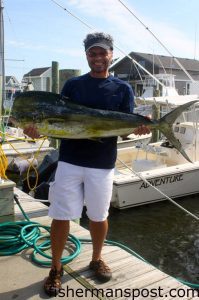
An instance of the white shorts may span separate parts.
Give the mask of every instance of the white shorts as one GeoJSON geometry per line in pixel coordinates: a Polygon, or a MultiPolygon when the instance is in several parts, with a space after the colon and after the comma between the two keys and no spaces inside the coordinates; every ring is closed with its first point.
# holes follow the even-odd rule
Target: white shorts
{"type": "Polygon", "coordinates": [[[49,216],[54,219],[61,220],[73,220],[81,217],[84,203],[87,209],[87,214],[90,220],[98,222],[103,221],[107,218],[112,194],[112,190],[114,169],[103,169],[89,168],[78,166],[63,162],[58,162],[58,165],[55,176],[55,181],[50,184],[49,195],[49,200],[50,204],[49,211],[49,216]]]}

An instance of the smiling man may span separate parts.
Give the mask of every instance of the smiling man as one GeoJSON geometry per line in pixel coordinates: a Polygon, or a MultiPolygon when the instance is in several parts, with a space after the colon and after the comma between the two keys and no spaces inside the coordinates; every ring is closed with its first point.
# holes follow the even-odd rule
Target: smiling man
{"type": "MultiPolygon", "coordinates": [[[[113,48],[112,41],[111,37],[108,38],[100,41],[102,42],[98,42],[98,38],[92,38],[91,39],[92,35],[90,35],[91,40],[88,43],[85,39],[85,47],[87,59],[90,69],[91,69],[90,74],[92,77],[101,78],[106,78],[109,76],[108,69],[110,64],[111,64],[113,56],[113,48]]],[[[89,36],[87,38],[89,41],[89,36]]]]}
{"type": "MultiPolygon", "coordinates": [[[[70,220],[77,219],[81,217],[83,206],[85,204],[89,221],[89,225],[93,247],[93,252],[91,260],[88,264],[98,280],[104,282],[110,280],[112,276],[112,272],[102,258],[102,253],[103,244],[107,234],[108,228],[108,223],[107,219],[111,199],[114,169],[117,153],[117,137],[110,137],[97,140],[93,140],[81,139],[77,140],[65,139],[61,141],[58,165],[55,177],[55,181],[51,184],[49,192],[49,216],[53,218],[51,230],[52,266],[48,277],[44,284],[45,292],[49,295],[56,295],[61,288],[61,277],[63,274],[63,269],[60,261],[62,254],[69,232],[70,220]]],[[[86,36],[84,44],[87,61],[90,68],[90,72],[81,76],[70,79],[65,83],[61,95],[71,98],[71,101],[93,108],[120,111],[130,113],[133,111],[134,98],[131,86],[127,83],[110,75],[108,69],[113,57],[113,40],[110,35],[102,33],[91,33],[86,36]]],[[[30,127],[31,136],[35,137],[30,127]]],[[[141,128],[142,133],[146,133],[141,128]]]]}

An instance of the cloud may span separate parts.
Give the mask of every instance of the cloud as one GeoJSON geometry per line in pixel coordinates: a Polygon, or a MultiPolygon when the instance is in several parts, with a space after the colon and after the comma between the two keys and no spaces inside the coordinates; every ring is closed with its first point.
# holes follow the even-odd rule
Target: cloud
{"type": "Polygon", "coordinates": [[[12,40],[9,40],[6,42],[7,46],[11,46],[17,48],[34,51],[47,51],[53,53],[68,55],[72,57],[78,57],[83,54],[83,50],[75,48],[58,47],[54,47],[54,46],[49,47],[49,45],[35,44],[21,42],[17,42],[12,40]]]}
{"type": "MultiPolygon", "coordinates": [[[[76,12],[80,18],[84,20],[88,19],[93,21],[93,25],[99,30],[103,30],[112,34],[115,40],[115,44],[119,45],[127,53],[133,51],[146,52],[150,52],[154,51],[158,54],[170,55],[158,43],[152,36],[118,1],[112,0],[107,1],[107,0],[70,0],[66,2],[69,6],[68,8],[76,12]],[[100,24],[99,28],[96,27],[100,24]]],[[[135,10],[136,9],[125,0],[126,5],[131,9],[136,16],[140,18],[161,41],[170,51],[175,56],[193,56],[193,42],[189,36],[188,36],[182,31],[177,28],[175,24],[169,24],[155,19],[149,16],[143,15],[135,10]]]]}
{"type": "MultiPolygon", "coordinates": [[[[42,4],[38,6],[33,5],[30,16],[30,9],[24,4],[22,10],[15,9],[13,5],[15,1],[7,0],[6,2],[11,5],[10,13],[13,13],[13,18],[18,36],[21,40],[15,41],[12,33],[7,23],[5,38],[6,55],[12,57],[14,55],[25,59],[25,64],[32,68],[50,64],[51,60],[59,60],[61,68],[81,68],[83,72],[88,70],[87,64],[84,53],[82,42],[86,34],[92,31],[57,6],[42,4]],[[39,17],[42,15],[46,16],[43,18],[39,17]],[[20,14],[23,14],[23,19],[20,14]]],[[[94,27],[99,31],[104,31],[109,33],[114,37],[115,43],[118,46],[127,54],[132,51],[169,55],[154,39],[142,25],[116,0],[58,0],[56,1],[65,7],[84,21],[94,27]]],[[[175,56],[186,57],[193,58],[194,47],[194,43],[191,37],[188,33],[190,22],[184,24],[186,31],[181,30],[179,22],[180,18],[172,18],[169,13],[162,15],[157,13],[154,4],[157,0],[152,0],[150,4],[146,1],[137,1],[123,0],[128,7],[148,26],[175,56]],[[135,9],[134,2],[139,9],[135,9]]],[[[186,20],[186,12],[180,10],[181,23],[186,20]]],[[[114,57],[121,57],[124,55],[115,48],[114,57]]],[[[169,3],[160,4],[158,8],[168,7],[169,3]]],[[[49,2],[49,0],[45,0],[40,2],[49,2]]],[[[21,2],[28,2],[25,0],[21,0],[21,2]]],[[[178,0],[179,3],[183,0],[178,0]]],[[[171,3],[171,0],[167,2],[171,3]]]]}
{"type": "Polygon", "coordinates": [[[68,55],[71,57],[75,57],[73,58],[78,57],[78,58],[85,53],[84,52],[82,49],[72,48],[70,46],[70,50],[69,48],[61,48],[57,47],[59,48],[52,48],[51,51],[55,53],[61,54],[68,55]]]}
{"type": "Polygon", "coordinates": [[[11,46],[17,48],[32,50],[40,50],[45,49],[46,46],[39,44],[41,45],[30,44],[26,42],[17,41],[11,40],[7,40],[6,43],[7,46],[11,46]]]}

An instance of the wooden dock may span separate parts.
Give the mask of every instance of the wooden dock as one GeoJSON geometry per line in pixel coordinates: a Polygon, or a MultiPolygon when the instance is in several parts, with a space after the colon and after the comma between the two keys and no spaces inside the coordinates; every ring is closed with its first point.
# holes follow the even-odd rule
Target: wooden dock
{"type": "MultiPolygon", "coordinates": [[[[92,272],[88,267],[92,252],[92,245],[88,243],[82,244],[82,251],[76,259],[64,266],[65,274],[63,278],[63,289],[59,296],[65,299],[134,299],[199,299],[196,289],[195,292],[175,279],[152,266],[131,255],[117,246],[105,245],[103,251],[103,257],[113,271],[113,278],[109,282],[102,284],[95,280],[92,272]]],[[[13,256],[0,257],[1,268],[0,277],[1,286],[0,291],[0,299],[18,299],[22,300],[29,299],[33,300],[46,298],[42,288],[43,281],[48,273],[48,269],[38,266],[31,262],[29,255],[32,250],[29,250],[13,256]]],[[[31,219],[45,225],[49,225],[51,221],[47,215],[48,207],[39,202],[33,202],[26,194],[15,188],[15,192],[19,197],[21,205],[31,219]]],[[[82,238],[90,238],[89,231],[71,221],[71,233],[77,237],[82,238]]],[[[18,220],[23,218],[17,205],[15,203],[15,214],[18,220]]]]}

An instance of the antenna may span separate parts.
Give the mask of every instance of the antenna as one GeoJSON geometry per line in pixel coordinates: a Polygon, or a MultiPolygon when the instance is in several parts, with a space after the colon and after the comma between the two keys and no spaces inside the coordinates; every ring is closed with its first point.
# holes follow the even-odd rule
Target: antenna
{"type": "Polygon", "coordinates": [[[195,24],[195,32],[194,45],[194,59],[196,59],[196,55],[197,45],[197,24],[195,24]]]}
{"type": "Polygon", "coordinates": [[[151,30],[130,10],[121,0],[118,0],[121,4],[123,6],[129,11],[132,16],[133,14],[133,17],[137,19],[139,23],[141,23],[144,27],[155,39],[167,52],[174,60],[180,67],[191,81],[194,83],[195,83],[195,81],[189,73],[180,62],[170,51],[151,30]]]}

